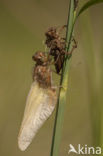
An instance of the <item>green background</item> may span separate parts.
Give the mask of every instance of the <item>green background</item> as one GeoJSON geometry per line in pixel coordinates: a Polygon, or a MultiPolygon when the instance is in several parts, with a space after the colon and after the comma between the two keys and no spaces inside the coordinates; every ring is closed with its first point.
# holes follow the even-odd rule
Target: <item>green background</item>
{"type": "MultiPolygon", "coordinates": [[[[61,26],[66,24],[68,11],[68,0],[44,0],[46,1],[38,0],[8,0],[0,0],[0,156],[48,156],[50,152],[54,119],[55,111],[50,118],[43,126],[39,131],[32,143],[29,147],[25,152],[21,152],[18,148],[17,139],[25,105],[26,98],[32,82],[32,69],[34,65],[32,60],[32,56],[36,50],[45,50],[45,45],[42,44],[45,39],[44,33],[50,26],[61,26]]],[[[102,94],[100,97],[101,79],[102,63],[101,58],[103,58],[102,49],[103,51],[103,43],[102,45],[103,33],[102,31],[103,27],[103,4],[99,4],[94,6],[84,13],[81,16],[78,20],[75,29],[75,37],[78,43],[78,47],[73,54],[71,67],[70,69],[68,98],[65,113],[62,141],[60,151],[60,156],[68,156],[69,144],[73,144],[77,148],[78,144],[84,145],[93,146],[93,140],[99,140],[95,138],[98,136],[93,134],[93,119],[95,122],[94,116],[95,116],[98,125],[99,120],[98,115],[95,110],[95,115],[92,115],[92,111],[95,107],[96,111],[98,109],[94,106],[102,103],[102,94]]],[[[54,79],[55,83],[58,81],[59,77],[54,74],[54,79]]],[[[86,0],[83,1],[81,0],[79,6],[81,6],[86,0]]],[[[97,126],[97,132],[100,126],[97,126]]]]}

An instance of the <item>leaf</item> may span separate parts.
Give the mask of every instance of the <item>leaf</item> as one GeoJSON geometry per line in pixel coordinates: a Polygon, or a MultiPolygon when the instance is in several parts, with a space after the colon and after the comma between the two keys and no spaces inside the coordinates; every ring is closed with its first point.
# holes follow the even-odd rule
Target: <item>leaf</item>
{"type": "Polygon", "coordinates": [[[93,5],[100,3],[103,3],[103,0],[90,0],[84,4],[80,10],[77,15],[77,17],[87,9],[93,5]]]}

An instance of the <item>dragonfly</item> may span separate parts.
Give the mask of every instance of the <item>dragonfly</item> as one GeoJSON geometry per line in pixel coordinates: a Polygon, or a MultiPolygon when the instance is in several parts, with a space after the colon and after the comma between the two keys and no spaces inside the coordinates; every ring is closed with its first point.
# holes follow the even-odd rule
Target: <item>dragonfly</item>
{"type": "Polygon", "coordinates": [[[18,139],[18,145],[20,149],[21,150],[23,151],[27,149],[27,148],[30,144],[37,133],[38,131],[44,123],[50,116],[54,110],[57,101],[57,97],[56,88],[53,84],[52,75],[52,71],[50,67],[50,60],[46,54],[47,53],[39,51],[35,53],[32,58],[36,63],[33,70],[33,82],[32,82],[30,90],[27,97],[25,110],[24,113],[23,119],[21,125],[19,134],[18,139]]]}

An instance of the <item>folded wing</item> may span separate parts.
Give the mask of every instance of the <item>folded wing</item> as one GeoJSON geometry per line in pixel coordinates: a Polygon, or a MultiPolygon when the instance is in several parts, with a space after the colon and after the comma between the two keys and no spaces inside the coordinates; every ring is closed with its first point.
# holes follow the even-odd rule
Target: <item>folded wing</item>
{"type": "Polygon", "coordinates": [[[19,148],[23,151],[27,148],[38,131],[39,129],[52,113],[54,109],[56,102],[56,96],[51,94],[53,92],[46,89],[40,88],[37,82],[33,82],[33,83],[30,90],[29,95],[28,94],[25,110],[23,120],[21,125],[20,134],[19,132],[18,142],[19,148]]]}

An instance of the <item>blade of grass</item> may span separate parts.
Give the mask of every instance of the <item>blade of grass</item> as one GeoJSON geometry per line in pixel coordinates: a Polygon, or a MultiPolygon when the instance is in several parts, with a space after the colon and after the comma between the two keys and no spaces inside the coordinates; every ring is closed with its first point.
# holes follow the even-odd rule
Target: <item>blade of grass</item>
{"type": "MultiPolygon", "coordinates": [[[[61,78],[60,86],[62,86],[62,88],[60,90],[58,100],[56,112],[56,114],[54,128],[53,137],[52,141],[51,154],[49,155],[53,156],[57,156],[59,155],[59,151],[61,136],[63,124],[64,114],[65,107],[66,101],[66,96],[68,87],[68,83],[69,69],[70,60],[67,60],[65,64],[64,65],[61,78]]],[[[70,43],[72,33],[74,24],[73,25],[74,19],[74,15],[75,17],[74,10],[74,0],[70,0],[69,11],[67,25],[66,42],[67,43],[70,43]]],[[[68,44],[67,50],[69,51],[70,49],[70,44],[68,44]]]]}
{"type": "Polygon", "coordinates": [[[83,47],[84,56],[86,60],[85,65],[86,63],[86,73],[87,77],[88,91],[89,100],[90,112],[91,121],[92,127],[93,141],[93,145],[95,145],[95,141],[98,139],[94,137],[98,135],[97,134],[95,127],[96,127],[96,121],[94,117],[96,116],[94,114],[96,106],[97,105],[95,100],[96,96],[94,94],[95,87],[94,84],[96,84],[95,81],[95,64],[94,51],[92,42],[93,40],[92,35],[93,37],[92,33],[92,29],[89,17],[89,14],[87,14],[86,17],[84,15],[80,22],[81,24],[81,29],[80,27],[81,33],[81,38],[86,38],[84,39],[85,40],[81,39],[81,43],[83,47]],[[83,26],[84,24],[85,26],[86,31],[84,31],[83,26]]]}
{"type": "MultiPolygon", "coordinates": [[[[89,81],[89,86],[88,88],[90,96],[90,101],[91,113],[91,117],[93,133],[93,142],[95,146],[101,145],[100,144],[100,142],[102,142],[101,138],[102,136],[102,129],[101,132],[101,136],[100,133],[100,126],[101,118],[103,117],[100,117],[102,113],[101,114],[100,104],[98,103],[100,100],[97,88],[99,88],[96,85],[98,81],[96,74],[96,73],[95,69],[96,70],[95,66],[96,68],[95,57],[94,52],[92,48],[89,48],[89,50],[86,50],[86,54],[84,55],[88,55],[87,54],[89,55],[85,58],[88,59],[88,65],[89,69],[88,70],[89,79],[88,83],[89,81]],[[96,114],[98,115],[95,115],[96,114]]],[[[74,24],[75,23],[78,17],[86,10],[90,7],[94,5],[99,3],[103,3],[103,0],[89,0],[89,1],[85,3],[78,13],[75,19],[75,20],[74,24]]],[[[88,36],[87,39],[88,37],[87,42],[88,40],[88,45],[93,46],[90,43],[90,36],[94,36],[89,34],[91,33],[87,33],[89,32],[87,30],[86,32],[85,36],[88,36]]],[[[86,27],[87,23],[87,21],[85,25],[86,31],[87,29],[86,27]]],[[[102,122],[101,124],[101,130],[102,128],[102,122]]],[[[86,44],[85,48],[85,50],[87,46],[86,44]]],[[[83,19],[82,22],[83,24],[83,19]]],[[[90,25],[89,28],[90,30],[90,25]]],[[[84,20],[84,17],[83,18],[84,20]]],[[[84,30],[83,31],[84,33],[84,30]]]]}
{"type": "Polygon", "coordinates": [[[87,9],[92,6],[99,3],[103,3],[103,0],[90,0],[84,4],[80,10],[77,15],[77,17],[87,9]]]}
{"type": "MultiPolygon", "coordinates": [[[[60,86],[62,86],[62,88],[60,89],[58,101],[56,113],[55,123],[54,126],[54,130],[52,143],[51,152],[51,156],[58,156],[59,152],[59,148],[60,144],[61,135],[63,124],[64,112],[66,100],[68,85],[69,84],[68,81],[69,73],[70,63],[70,59],[66,59],[66,61],[63,67],[63,69],[61,79],[60,86]]],[[[75,22],[76,21],[78,16],[84,11],[91,6],[95,4],[103,2],[103,0],[91,0],[89,1],[82,7],[76,17],[76,12],[74,10],[74,0],[70,0],[69,14],[68,19],[67,28],[66,43],[70,43],[71,38],[75,22]]],[[[70,49],[71,45],[69,44],[68,45],[66,49],[68,52],[70,49]]]]}
{"type": "Polygon", "coordinates": [[[91,126],[92,130],[93,146],[99,146],[100,144],[100,113],[99,96],[99,92],[98,87],[99,89],[98,82],[99,80],[97,75],[98,75],[97,67],[99,68],[98,64],[96,62],[97,54],[96,56],[95,50],[95,46],[93,44],[94,36],[95,38],[94,34],[91,20],[91,16],[89,14],[89,10],[82,18],[81,16],[80,23],[81,39],[81,43],[83,47],[84,56],[86,61],[85,63],[86,65],[87,84],[88,90],[89,104],[90,108],[91,126]],[[85,30],[87,31],[84,31],[84,27],[85,25],[85,30]]]}

